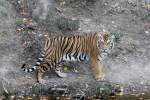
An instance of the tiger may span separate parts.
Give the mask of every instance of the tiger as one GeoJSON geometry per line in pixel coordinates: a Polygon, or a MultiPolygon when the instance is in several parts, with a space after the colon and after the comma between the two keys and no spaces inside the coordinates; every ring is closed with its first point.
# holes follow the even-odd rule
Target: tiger
{"type": "Polygon", "coordinates": [[[29,73],[30,73],[36,70],[37,72],[36,78],[38,83],[43,83],[44,80],[42,78],[43,74],[51,69],[54,69],[55,72],[58,76],[63,77],[67,77],[67,74],[62,72],[61,69],[61,63],[65,61],[67,62],[70,61],[81,62],[85,61],[89,61],[91,65],[96,80],[101,80],[103,77],[102,68],[102,64],[103,56],[104,56],[110,53],[110,51],[114,46],[114,36],[112,35],[108,32],[96,32],[92,33],[88,33],[81,35],[64,36],[52,37],[53,38],[47,37],[44,42],[44,43],[40,52],[40,56],[37,60],[35,64],[31,67],[26,67],[26,64],[23,64],[21,68],[22,68],[24,72],[29,73]]]}

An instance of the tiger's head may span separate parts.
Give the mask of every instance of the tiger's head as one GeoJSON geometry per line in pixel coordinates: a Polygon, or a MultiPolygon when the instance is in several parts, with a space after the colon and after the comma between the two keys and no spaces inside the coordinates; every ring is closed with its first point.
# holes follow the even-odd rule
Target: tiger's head
{"type": "Polygon", "coordinates": [[[105,54],[111,53],[109,52],[113,49],[114,45],[114,42],[115,36],[112,34],[108,32],[104,32],[102,33],[101,34],[101,39],[99,44],[98,44],[100,48],[100,53],[107,53],[105,54]]]}

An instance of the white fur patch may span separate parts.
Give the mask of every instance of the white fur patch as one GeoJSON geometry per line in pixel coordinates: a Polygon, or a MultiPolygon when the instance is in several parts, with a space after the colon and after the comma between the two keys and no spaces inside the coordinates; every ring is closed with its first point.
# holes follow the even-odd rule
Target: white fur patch
{"type": "Polygon", "coordinates": [[[36,62],[37,65],[40,65],[40,62],[36,62]]]}
{"type": "Polygon", "coordinates": [[[24,72],[28,73],[28,69],[24,69],[24,72]]]}
{"type": "Polygon", "coordinates": [[[43,57],[46,55],[42,54],[40,55],[43,57]]]}
{"type": "Polygon", "coordinates": [[[29,72],[32,72],[34,70],[30,69],[29,68],[29,72]]]}
{"type": "Polygon", "coordinates": [[[72,54],[71,57],[71,61],[76,61],[76,60],[72,54]]]}
{"type": "Polygon", "coordinates": [[[37,66],[33,66],[33,67],[35,70],[37,66]]]}
{"type": "Polygon", "coordinates": [[[41,61],[43,61],[43,58],[37,58],[41,61]]]}

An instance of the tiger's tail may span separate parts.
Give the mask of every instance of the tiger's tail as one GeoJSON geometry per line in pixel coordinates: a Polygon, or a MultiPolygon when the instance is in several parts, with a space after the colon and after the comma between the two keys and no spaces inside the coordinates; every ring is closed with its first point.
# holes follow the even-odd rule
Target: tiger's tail
{"type": "Polygon", "coordinates": [[[25,73],[29,73],[34,72],[37,68],[37,66],[34,66],[30,68],[26,68],[26,66],[25,68],[26,64],[23,64],[21,68],[21,70],[22,68],[25,73]]]}
{"type": "Polygon", "coordinates": [[[23,64],[21,68],[25,73],[31,73],[35,71],[36,69],[37,71],[38,66],[39,68],[42,63],[43,63],[46,52],[43,50],[42,50],[40,54],[40,56],[37,60],[35,65],[31,67],[26,67],[27,64],[23,64]]]}
{"type": "MultiPolygon", "coordinates": [[[[36,61],[36,64],[34,66],[30,67],[27,68],[27,67],[25,67],[27,64],[24,64],[22,65],[21,69],[23,69],[24,72],[26,73],[31,73],[31,72],[34,72],[41,65],[41,63],[43,63],[43,60],[44,59],[43,56],[40,57],[40,58],[38,58],[38,60],[36,61]]],[[[42,54],[41,54],[42,55],[42,54]]]]}

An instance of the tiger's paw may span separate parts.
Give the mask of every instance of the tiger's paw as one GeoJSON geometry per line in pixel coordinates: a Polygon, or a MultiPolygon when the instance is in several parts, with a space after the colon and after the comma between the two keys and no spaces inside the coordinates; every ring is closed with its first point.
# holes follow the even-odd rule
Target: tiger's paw
{"type": "Polygon", "coordinates": [[[96,80],[99,81],[105,80],[104,79],[105,75],[103,74],[99,74],[101,75],[96,76],[96,80]]]}
{"type": "Polygon", "coordinates": [[[58,76],[62,78],[67,77],[67,73],[64,73],[59,70],[55,71],[58,76]]]}
{"type": "Polygon", "coordinates": [[[40,84],[45,84],[47,82],[45,81],[47,80],[41,79],[37,81],[39,85],[40,84]]]}

